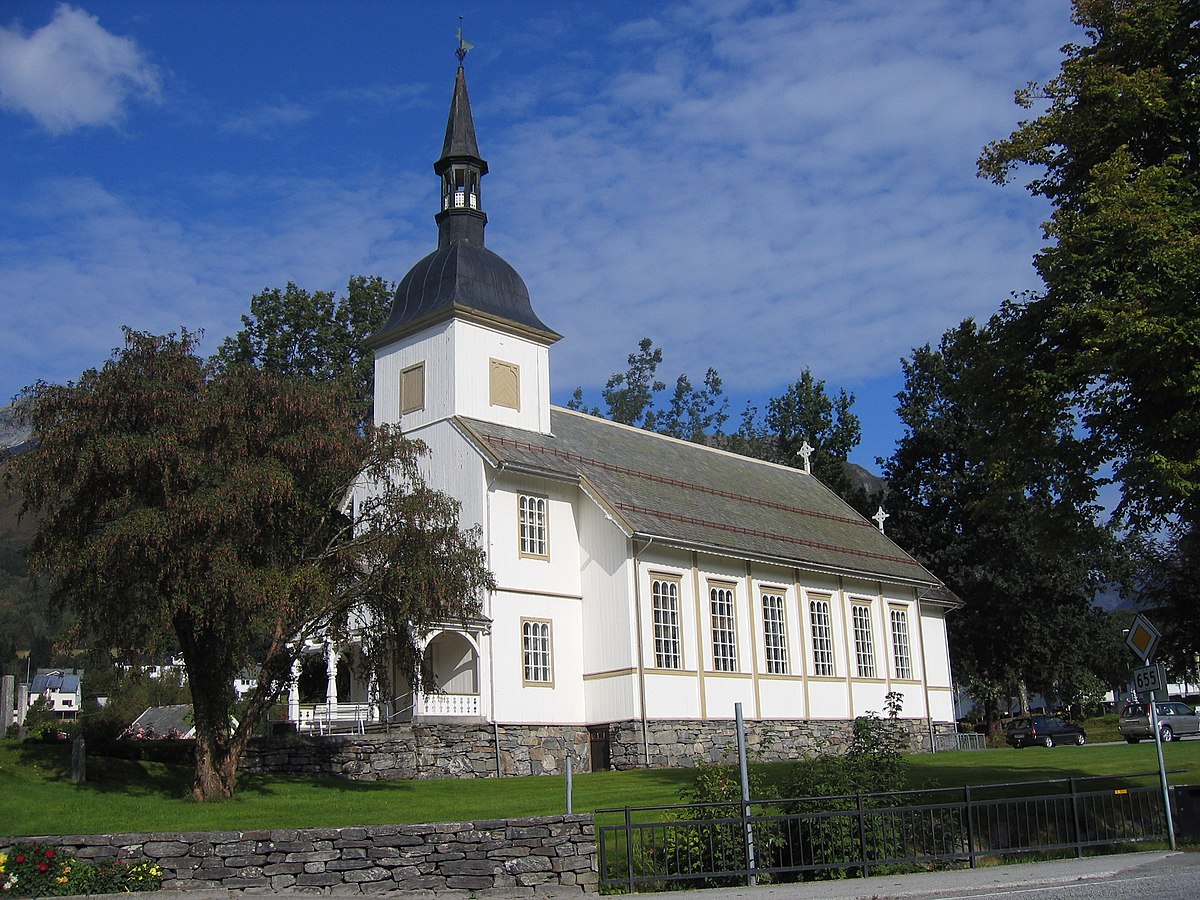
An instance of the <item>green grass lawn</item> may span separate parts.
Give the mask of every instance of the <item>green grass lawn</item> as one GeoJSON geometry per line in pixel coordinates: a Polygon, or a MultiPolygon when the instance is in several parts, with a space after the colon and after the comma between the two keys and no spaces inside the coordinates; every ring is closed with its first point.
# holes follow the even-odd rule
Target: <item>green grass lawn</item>
{"type": "MultiPolygon", "coordinates": [[[[25,745],[0,740],[0,833],[11,835],[94,833],[168,830],[197,831],[480,820],[565,812],[565,778],[560,776],[363,783],[337,779],[247,775],[240,778],[238,795],[229,802],[200,805],[188,798],[191,772],[187,767],[90,757],[87,784],[69,783],[69,746],[25,745]]],[[[955,787],[970,784],[1154,772],[1157,766],[1154,744],[1010,749],[909,756],[912,786],[955,787]]],[[[693,770],[642,770],[578,774],[574,780],[574,811],[583,812],[620,806],[668,805],[678,802],[680,790],[691,783],[693,770]]],[[[1184,770],[1170,777],[1173,784],[1200,784],[1200,741],[1190,740],[1165,746],[1167,768],[1184,770]]],[[[768,780],[781,779],[787,763],[763,765],[768,780]]]]}

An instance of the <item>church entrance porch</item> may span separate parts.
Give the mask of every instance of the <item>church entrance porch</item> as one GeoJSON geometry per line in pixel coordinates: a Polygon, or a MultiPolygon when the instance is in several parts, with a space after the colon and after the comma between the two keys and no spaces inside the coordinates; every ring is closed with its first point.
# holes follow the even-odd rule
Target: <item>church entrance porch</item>
{"type": "Polygon", "coordinates": [[[362,733],[379,726],[380,714],[377,693],[373,680],[362,676],[361,649],[357,643],[338,644],[328,640],[307,642],[298,661],[293,668],[293,678],[288,695],[288,720],[297,732],[320,734],[339,733],[362,733]]]}
{"type": "Polygon", "coordinates": [[[479,720],[486,717],[480,687],[481,657],[480,634],[446,629],[431,633],[425,640],[422,666],[438,687],[437,691],[425,692],[409,688],[389,704],[387,712],[390,721],[407,722],[428,719],[464,719],[479,720]]]}
{"type": "Polygon", "coordinates": [[[390,689],[384,694],[364,663],[361,645],[353,636],[345,643],[324,639],[308,640],[293,670],[293,679],[289,689],[285,730],[306,734],[361,734],[391,730],[393,726],[422,721],[486,721],[488,713],[481,688],[481,642],[484,630],[472,631],[438,629],[423,638],[422,666],[438,689],[426,693],[408,683],[394,667],[390,675],[390,689]]]}

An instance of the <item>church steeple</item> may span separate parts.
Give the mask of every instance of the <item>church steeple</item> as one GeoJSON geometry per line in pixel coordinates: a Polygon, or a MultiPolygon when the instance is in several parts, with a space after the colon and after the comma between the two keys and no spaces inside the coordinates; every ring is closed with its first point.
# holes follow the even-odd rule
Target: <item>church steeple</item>
{"type": "Polygon", "coordinates": [[[402,424],[406,432],[431,427],[455,415],[544,434],[550,433],[549,347],[562,337],[542,322],[532,308],[528,288],[513,266],[482,244],[486,219],[480,199],[480,180],[489,168],[479,154],[462,60],[469,47],[460,34],[459,62],[441,156],[433,166],[441,181],[441,203],[437,214],[438,248],[416,263],[397,285],[389,317],[381,329],[363,342],[375,355],[375,421],[402,424]]]}
{"type": "Polygon", "coordinates": [[[465,72],[460,59],[451,103],[441,157],[434,164],[434,172],[441,177],[441,208],[435,217],[439,231],[439,248],[444,248],[453,243],[460,242],[482,247],[487,217],[482,208],[480,184],[482,178],[488,171],[487,163],[479,154],[467,88],[465,72]]]}

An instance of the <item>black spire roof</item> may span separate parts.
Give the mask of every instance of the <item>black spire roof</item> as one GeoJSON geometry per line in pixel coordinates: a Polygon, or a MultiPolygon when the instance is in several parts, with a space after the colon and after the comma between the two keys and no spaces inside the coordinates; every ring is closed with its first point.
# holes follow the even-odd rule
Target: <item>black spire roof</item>
{"type": "Polygon", "coordinates": [[[480,158],[467,89],[464,67],[460,64],[457,70],[456,79],[441,157],[439,163],[458,158],[469,158],[480,164],[485,174],[487,170],[487,163],[480,158]]]}
{"type": "Polygon", "coordinates": [[[550,344],[562,337],[544,325],[533,311],[526,286],[519,274],[502,258],[484,247],[484,229],[488,219],[482,208],[480,184],[489,167],[479,154],[464,69],[460,62],[457,72],[441,156],[433,165],[441,183],[441,204],[435,219],[438,225],[438,249],[417,263],[398,285],[388,321],[365,344],[374,349],[448,318],[458,317],[482,322],[550,344]]]}

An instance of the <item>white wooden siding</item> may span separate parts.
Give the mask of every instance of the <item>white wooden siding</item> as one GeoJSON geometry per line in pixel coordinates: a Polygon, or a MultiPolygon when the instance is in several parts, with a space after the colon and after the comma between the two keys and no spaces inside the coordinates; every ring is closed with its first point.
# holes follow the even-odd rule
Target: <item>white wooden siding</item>
{"type": "Polygon", "coordinates": [[[491,485],[488,498],[489,563],[501,588],[570,595],[577,598],[581,596],[581,550],[575,498],[578,492],[574,485],[552,480],[502,474],[491,485]],[[521,494],[530,494],[547,499],[547,553],[546,557],[522,556],[519,551],[518,502],[521,494]]]}
{"type": "Polygon", "coordinates": [[[492,611],[491,644],[494,666],[494,714],[496,721],[507,723],[539,723],[582,724],[586,722],[583,699],[582,634],[581,603],[577,600],[498,591],[493,598],[492,611]],[[525,684],[523,677],[522,619],[546,620],[551,623],[553,686],[525,684]]]}
{"type": "Polygon", "coordinates": [[[448,416],[461,415],[543,433],[550,432],[549,350],[541,344],[477,324],[454,319],[440,323],[377,351],[375,369],[375,417],[377,423],[399,423],[407,432],[448,416]],[[520,387],[519,409],[490,405],[490,362],[493,358],[511,363],[519,367],[520,387]],[[425,408],[400,416],[400,371],[421,362],[425,362],[425,408]]]}
{"type": "Polygon", "coordinates": [[[575,492],[576,520],[578,524],[583,633],[591,638],[582,642],[585,704],[588,722],[605,722],[640,717],[640,695],[637,678],[637,645],[633,603],[634,573],[629,540],[611,519],[581,489],[575,492]]]}

